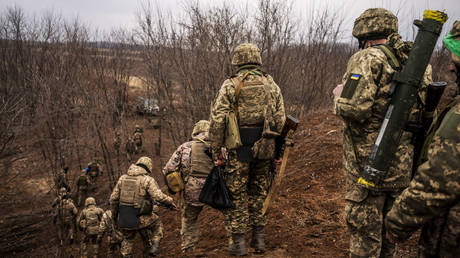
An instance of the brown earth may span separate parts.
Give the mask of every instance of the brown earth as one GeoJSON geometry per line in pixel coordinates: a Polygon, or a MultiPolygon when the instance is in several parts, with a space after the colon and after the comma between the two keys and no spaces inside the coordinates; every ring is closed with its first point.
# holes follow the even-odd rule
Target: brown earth
{"type": "MultiPolygon", "coordinates": [[[[267,252],[262,257],[347,257],[348,237],[343,214],[344,206],[344,192],[345,182],[342,167],[342,123],[328,110],[323,110],[302,118],[301,124],[294,137],[295,142],[281,187],[281,191],[273,203],[268,218],[268,224],[266,228],[266,238],[267,252]]],[[[27,183],[33,185],[35,198],[20,198],[28,201],[15,201],[14,210],[4,210],[9,206],[6,199],[1,199],[0,212],[0,254],[5,257],[55,257],[57,243],[55,229],[51,222],[49,203],[53,200],[53,195],[45,191],[43,183],[38,179],[27,183]]],[[[196,251],[196,256],[213,257],[226,257],[227,235],[224,231],[221,212],[206,207],[199,218],[201,238],[196,251]]],[[[180,213],[161,208],[159,213],[164,226],[164,238],[161,244],[161,257],[182,257],[180,249],[180,213]]],[[[410,240],[408,244],[400,245],[397,257],[409,257],[416,256],[415,240],[410,240]]],[[[102,206],[106,208],[105,201],[110,192],[110,187],[101,185],[96,196],[102,206]]],[[[156,139],[154,130],[148,128],[145,133],[146,137],[146,155],[153,153],[153,145],[149,139],[156,139]]],[[[66,251],[78,257],[79,245],[75,244],[66,251]]],[[[142,250],[141,242],[139,238],[135,250],[135,257],[140,257],[142,250]]],[[[161,183],[164,183],[157,167],[155,178],[161,183]]],[[[28,197],[32,194],[29,187],[20,194],[28,197]]],[[[102,254],[106,249],[105,241],[101,249],[102,254]]],[[[164,162],[169,154],[160,159],[164,162]]]]}

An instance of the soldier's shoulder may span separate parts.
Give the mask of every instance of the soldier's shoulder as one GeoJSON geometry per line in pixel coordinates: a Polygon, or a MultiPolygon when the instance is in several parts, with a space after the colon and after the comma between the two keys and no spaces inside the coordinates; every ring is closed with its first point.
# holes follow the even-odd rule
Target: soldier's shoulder
{"type": "Polygon", "coordinates": [[[355,62],[358,64],[380,61],[381,62],[387,62],[387,59],[385,53],[380,49],[376,47],[368,47],[357,52],[351,56],[350,61],[351,62],[355,62]]]}
{"type": "Polygon", "coordinates": [[[441,123],[441,124],[436,134],[445,139],[453,139],[457,141],[460,141],[460,102],[457,98],[457,103],[451,108],[445,116],[441,123]]]}

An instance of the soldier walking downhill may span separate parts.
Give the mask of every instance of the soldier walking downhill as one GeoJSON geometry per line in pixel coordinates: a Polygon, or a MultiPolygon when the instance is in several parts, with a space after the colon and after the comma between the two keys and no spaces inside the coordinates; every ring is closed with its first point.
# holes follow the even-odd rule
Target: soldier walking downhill
{"type": "Polygon", "coordinates": [[[87,172],[84,168],[83,170],[82,168],[81,173],[77,181],[77,204],[80,209],[83,205],[84,200],[86,200],[88,192],[89,186],[91,185],[91,181],[88,175],[87,176],[87,172]]]}
{"type": "Polygon", "coordinates": [[[116,225],[112,216],[112,211],[109,209],[104,212],[99,226],[98,243],[101,243],[104,236],[107,232],[108,248],[107,257],[109,258],[113,257],[115,252],[120,250],[123,237],[122,233],[118,229],[116,225]]]}
{"type": "Polygon", "coordinates": [[[460,253],[460,95],[460,47],[460,21],[456,21],[452,30],[444,39],[445,46],[450,50],[453,63],[451,67],[452,71],[456,73],[457,79],[457,96],[438,117],[437,121],[433,123],[424,146],[427,150],[421,160],[423,164],[419,166],[416,174],[409,186],[397,199],[386,219],[387,236],[392,241],[404,241],[419,228],[423,226],[419,243],[419,257],[459,257],[460,253]]]}
{"type": "Polygon", "coordinates": [[[204,204],[198,201],[199,196],[207,176],[213,167],[213,163],[211,157],[206,154],[206,150],[209,146],[208,139],[209,121],[201,120],[195,124],[192,134],[192,140],[184,143],[178,147],[164,167],[162,171],[164,175],[177,171],[179,172],[186,188],[180,193],[181,219],[181,236],[182,242],[181,247],[184,253],[188,254],[193,252],[196,245],[199,239],[199,235],[197,221],[199,215],[203,208],[204,204]]]}
{"type": "Polygon", "coordinates": [[[175,203],[174,205],[172,198],[162,193],[155,179],[149,175],[153,167],[152,160],[147,157],[141,157],[137,162],[129,167],[128,172],[120,177],[110,197],[110,203],[113,218],[122,232],[124,238],[122,242],[121,253],[123,257],[133,257],[133,245],[137,233],[140,233],[144,246],[144,254],[150,256],[156,256],[159,252],[159,245],[163,235],[163,229],[162,224],[158,216],[154,211],[154,206],[156,202],[172,209],[176,209],[175,203]]]}
{"type": "Polygon", "coordinates": [[[93,248],[93,257],[97,258],[99,248],[98,237],[99,231],[99,227],[104,211],[100,208],[96,206],[96,200],[92,197],[88,197],[85,201],[85,210],[84,208],[78,217],[77,222],[78,226],[83,232],[81,243],[81,257],[86,258],[88,255],[87,245],[92,242],[93,248]]]}
{"type": "Polygon", "coordinates": [[[223,210],[224,220],[233,240],[228,250],[231,255],[246,255],[248,251],[245,242],[248,220],[252,228],[252,236],[251,245],[257,253],[265,252],[264,233],[264,227],[266,223],[266,216],[262,214],[263,204],[268,193],[272,178],[272,167],[275,145],[273,135],[279,134],[285,121],[285,114],[282,94],[280,89],[271,76],[261,70],[262,59],[258,47],[252,44],[241,44],[235,48],[232,60],[232,64],[238,69],[235,75],[224,81],[212,107],[209,135],[212,153],[216,165],[223,165],[224,162],[221,151],[226,141],[225,131],[227,126],[226,122],[231,110],[237,116],[242,145],[237,149],[228,149],[228,158],[225,169],[224,177],[235,207],[223,210]],[[258,155],[253,157],[253,152],[258,155]]]}
{"type": "Polygon", "coordinates": [[[59,195],[54,201],[52,205],[54,209],[53,223],[57,224],[58,232],[58,237],[61,246],[68,243],[72,244],[75,237],[74,232],[75,231],[74,226],[75,219],[78,211],[70,197],[70,195],[67,191],[63,186],[59,191],[59,195]]]}
{"type": "MultiPolygon", "coordinates": [[[[343,91],[335,90],[335,112],[344,122],[345,127],[343,144],[344,154],[344,168],[347,176],[346,205],[345,209],[346,221],[350,234],[350,257],[394,257],[395,245],[386,240],[383,221],[397,196],[408,186],[410,179],[413,154],[413,147],[411,143],[412,133],[407,131],[403,132],[395,157],[390,164],[390,168],[386,176],[381,183],[370,189],[357,182],[361,172],[376,140],[387,109],[391,99],[390,92],[393,74],[404,66],[412,45],[402,41],[398,31],[398,24],[397,17],[387,10],[380,8],[372,8],[363,12],[355,21],[352,35],[358,39],[361,50],[354,54],[349,60],[346,73],[343,77],[343,91]]],[[[412,108],[408,123],[416,123],[421,111],[418,107],[423,105],[419,103],[412,108]]],[[[422,84],[421,91],[425,90],[427,85],[431,82],[431,68],[427,67],[422,84]]],[[[419,99],[425,99],[421,95],[419,99]]]]}

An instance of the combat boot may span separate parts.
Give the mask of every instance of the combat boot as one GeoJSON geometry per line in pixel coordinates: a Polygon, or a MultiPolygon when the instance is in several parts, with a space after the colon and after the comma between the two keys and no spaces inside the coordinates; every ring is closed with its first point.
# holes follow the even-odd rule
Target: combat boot
{"type": "Polygon", "coordinates": [[[264,233],[264,227],[262,226],[255,226],[257,227],[253,227],[252,234],[252,238],[250,244],[251,247],[255,249],[255,253],[263,253],[265,252],[264,233]]]}
{"type": "Polygon", "coordinates": [[[154,257],[159,254],[160,248],[159,246],[160,242],[161,241],[153,241],[153,243],[148,252],[148,254],[150,257],[154,257]]]}
{"type": "Polygon", "coordinates": [[[248,251],[245,242],[245,235],[243,234],[233,234],[232,232],[232,244],[230,245],[228,249],[228,253],[233,256],[244,256],[248,254],[248,251]]]}

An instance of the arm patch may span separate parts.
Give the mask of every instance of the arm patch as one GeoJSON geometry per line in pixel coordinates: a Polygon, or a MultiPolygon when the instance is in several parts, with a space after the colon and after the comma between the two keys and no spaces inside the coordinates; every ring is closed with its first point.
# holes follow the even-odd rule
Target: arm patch
{"type": "Polygon", "coordinates": [[[348,78],[344,86],[344,88],[341,95],[342,98],[351,99],[353,96],[355,92],[357,86],[362,76],[358,74],[353,74],[352,72],[348,78]]]}
{"type": "Polygon", "coordinates": [[[460,114],[456,113],[451,110],[451,111],[447,113],[442,122],[439,128],[435,134],[445,139],[460,139],[460,114]]]}

